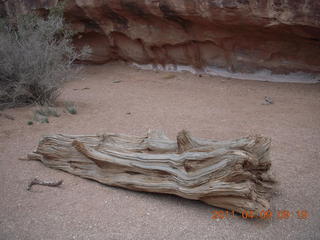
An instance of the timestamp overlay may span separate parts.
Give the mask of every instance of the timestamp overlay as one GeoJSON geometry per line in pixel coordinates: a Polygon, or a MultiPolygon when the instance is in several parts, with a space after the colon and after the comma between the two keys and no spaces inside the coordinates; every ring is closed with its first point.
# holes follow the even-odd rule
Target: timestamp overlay
{"type": "Polygon", "coordinates": [[[304,220],[310,218],[310,214],[308,210],[303,209],[289,210],[286,209],[282,210],[263,210],[258,213],[259,214],[254,214],[254,211],[247,210],[243,210],[241,214],[234,212],[236,211],[224,210],[213,210],[211,213],[211,219],[213,220],[224,219],[229,219],[233,218],[238,217],[245,219],[254,219],[269,220],[273,219],[286,220],[294,218],[304,220]]]}

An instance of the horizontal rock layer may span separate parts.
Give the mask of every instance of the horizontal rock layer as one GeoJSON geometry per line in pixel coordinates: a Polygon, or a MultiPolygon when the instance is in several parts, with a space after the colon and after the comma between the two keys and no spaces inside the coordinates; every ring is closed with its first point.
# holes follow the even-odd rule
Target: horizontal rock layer
{"type": "MultiPolygon", "coordinates": [[[[97,63],[103,63],[118,59],[141,64],[161,64],[190,65],[197,69],[209,66],[226,69],[231,72],[250,73],[265,69],[277,74],[296,72],[320,73],[320,2],[315,0],[170,0],[69,0],[65,10],[65,15],[79,33],[74,40],[77,46],[90,45],[93,51],[91,56],[86,60],[97,63]]],[[[33,1],[20,0],[21,4],[25,1],[30,8],[43,7],[49,7],[54,1],[33,1]]]]}

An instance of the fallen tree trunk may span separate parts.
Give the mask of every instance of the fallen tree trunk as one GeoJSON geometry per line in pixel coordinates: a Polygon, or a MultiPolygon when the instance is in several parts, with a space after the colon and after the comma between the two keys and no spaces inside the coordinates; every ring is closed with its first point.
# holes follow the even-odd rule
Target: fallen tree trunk
{"type": "Polygon", "coordinates": [[[198,139],[190,136],[189,132],[181,131],[177,137],[177,141],[170,141],[162,132],[152,131],[145,137],[141,137],[113,134],[76,136],[72,135],[56,135],[44,137],[39,143],[36,151],[28,155],[28,160],[39,160],[48,167],[62,170],[81,177],[95,180],[104,184],[140,191],[173,194],[189,199],[199,200],[211,205],[235,211],[240,213],[244,211],[253,211],[256,216],[263,210],[269,209],[272,188],[275,183],[269,172],[271,162],[269,157],[270,139],[262,136],[252,136],[230,141],[219,141],[198,139]]]}

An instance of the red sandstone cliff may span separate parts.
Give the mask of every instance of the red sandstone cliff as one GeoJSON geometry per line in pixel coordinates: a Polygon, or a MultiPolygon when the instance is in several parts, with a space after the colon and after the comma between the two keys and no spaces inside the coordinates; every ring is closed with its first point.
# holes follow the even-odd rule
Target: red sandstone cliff
{"type": "MultiPolygon", "coordinates": [[[[77,45],[90,45],[93,50],[90,61],[101,63],[117,59],[138,63],[190,65],[199,68],[205,66],[211,66],[224,68],[234,72],[253,72],[258,70],[267,69],[275,73],[284,73],[302,71],[307,72],[320,73],[320,1],[315,0],[172,0],[69,0],[65,10],[65,15],[79,33],[75,39],[77,45]]],[[[14,0],[20,11],[33,8],[44,8],[56,4],[56,0],[14,0]]]]}

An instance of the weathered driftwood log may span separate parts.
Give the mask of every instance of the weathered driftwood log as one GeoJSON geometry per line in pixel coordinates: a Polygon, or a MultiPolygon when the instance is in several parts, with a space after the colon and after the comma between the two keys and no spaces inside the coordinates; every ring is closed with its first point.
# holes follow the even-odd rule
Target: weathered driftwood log
{"type": "Polygon", "coordinates": [[[190,136],[189,132],[181,131],[177,137],[177,141],[170,141],[162,132],[154,131],[148,133],[146,137],[141,137],[113,134],[77,136],[71,135],[56,135],[44,137],[40,142],[36,151],[28,155],[29,160],[39,160],[48,167],[61,170],[108,185],[121,187],[139,191],[173,194],[189,199],[201,200],[211,205],[239,212],[252,210],[258,215],[261,210],[269,209],[269,200],[271,196],[274,181],[269,172],[271,162],[269,157],[270,139],[262,136],[252,136],[230,141],[219,141],[198,139],[190,136]]]}

